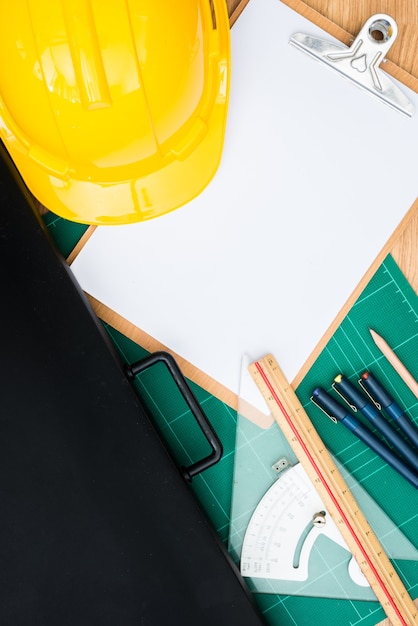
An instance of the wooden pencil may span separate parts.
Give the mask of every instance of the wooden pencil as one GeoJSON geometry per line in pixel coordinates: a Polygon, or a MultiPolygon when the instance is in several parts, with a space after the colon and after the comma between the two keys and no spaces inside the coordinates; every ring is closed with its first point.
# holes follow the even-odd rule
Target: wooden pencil
{"type": "Polygon", "coordinates": [[[385,357],[402,379],[408,387],[418,399],[418,383],[397,356],[384,339],[372,329],[369,328],[370,333],[376,345],[385,357]]]}

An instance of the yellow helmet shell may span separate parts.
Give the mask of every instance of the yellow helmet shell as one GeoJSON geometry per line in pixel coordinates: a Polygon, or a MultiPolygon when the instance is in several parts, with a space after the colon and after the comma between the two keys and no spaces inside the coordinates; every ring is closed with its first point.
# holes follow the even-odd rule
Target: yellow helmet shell
{"type": "Polygon", "coordinates": [[[230,65],[229,26],[225,0],[21,0],[14,0],[3,4],[0,26],[0,135],[29,189],[42,204],[64,218],[89,224],[111,224],[135,222],[159,216],[188,202],[203,190],[217,171],[222,152],[228,101],[230,65]]]}

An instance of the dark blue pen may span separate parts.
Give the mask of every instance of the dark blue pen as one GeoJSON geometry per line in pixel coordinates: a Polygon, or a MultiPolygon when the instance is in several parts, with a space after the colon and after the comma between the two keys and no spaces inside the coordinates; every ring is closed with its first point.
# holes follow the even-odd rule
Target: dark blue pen
{"type": "Polygon", "coordinates": [[[408,418],[397,404],[371,372],[363,373],[359,382],[370,395],[370,396],[375,403],[380,405],[396,423],[413,445],[418,448],[418,427],[408,418]]]}
{"type": "Polygon", "coordinates": [[[311,400],[328,415],[332,420],[340,422],[377,454],[402,476],[416,488],[418,488],[418,476],[409,465],[408,465],[401,459],[383,442],[354,416],[350,413],[322,388],[318,387],[313,392],[311,400]]]}
{"type": "Polygon", "coordinates": [[[344,376],[340,374],[334,380],[333,387],[348,403],[353,409],[361,412],[373,425],[405,460],[418,472],[418,452],[414,450],[411,446],[387,420],[382,416],[374,405],[344,376]]]}

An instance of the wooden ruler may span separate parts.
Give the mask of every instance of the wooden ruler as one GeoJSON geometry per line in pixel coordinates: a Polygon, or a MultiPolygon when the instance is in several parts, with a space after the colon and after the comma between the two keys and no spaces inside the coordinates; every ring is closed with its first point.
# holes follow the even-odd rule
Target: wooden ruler
{"type": "Polygon", "coordinates": [[[402,582],[367,521],[338,469],[286,378],[272,355],[268,355],[249,365],[249,371],[270,408],[272,414],[319,494],[328,512],[336,524],[393,626],[412,626],[418,623],[418,611],[402,582]]]}

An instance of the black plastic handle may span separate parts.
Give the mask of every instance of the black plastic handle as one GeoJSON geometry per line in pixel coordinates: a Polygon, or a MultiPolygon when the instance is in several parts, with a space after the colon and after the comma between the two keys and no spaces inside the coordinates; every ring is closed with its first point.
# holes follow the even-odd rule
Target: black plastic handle
{"type": "Polygon", "coordinates": [[[223,449],[222,445],[217,435],[194,395],[173,356],[165,351],[158,351],[131,365],[126,367],[127,376],[132,381],[137,374],[154,365],[161,362],[165,364],[174,381],[190,409],[201,429],[212,449],[211,454],[187,467],[182,467],[181,469],[186,480],[190,483],[193,477],[216,464],[222,457],[223,449]]]}

